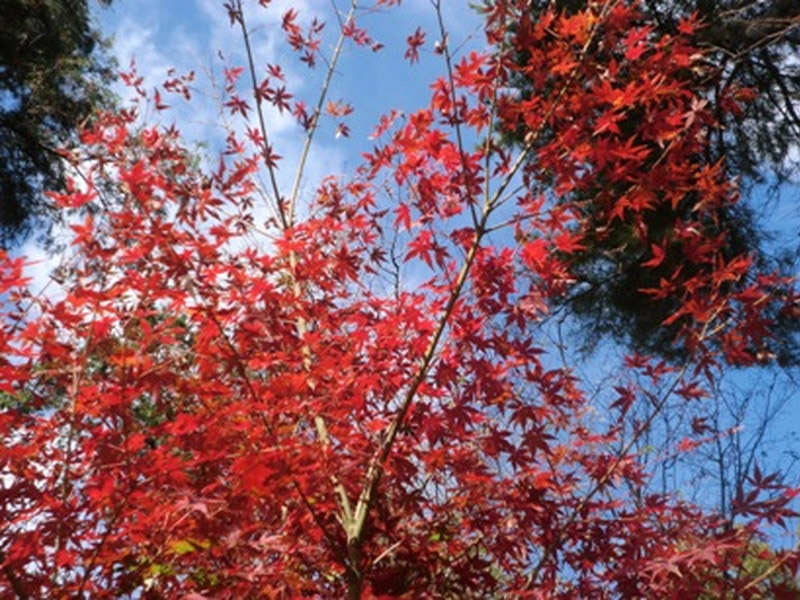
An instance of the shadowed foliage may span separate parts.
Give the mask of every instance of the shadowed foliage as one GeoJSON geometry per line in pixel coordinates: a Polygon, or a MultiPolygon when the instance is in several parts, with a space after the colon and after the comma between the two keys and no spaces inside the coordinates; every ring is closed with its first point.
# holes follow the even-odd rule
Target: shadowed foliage
{"type": "MultiPolygon", "coordinates": [[[[88,118],[96,108],[109,102],[107,85],[112,76],[111,65],[103,51],[103,44],[91,22],[87,0],[3,0],[0,22],[0,198],[0,245],[7,248],[31,233],[35,227],[51,222],[53,215],[42,189],[57,189],[62,186],[62,166],[56,149],[70,138],[80,123],[88,118]]],[[[97,0],[102,4],[108,5],[111,0],[97,0]]]]}
{"type": "MultiPolygon", "coordinates": [[[[712,131],[705,160],[709,166],[721,162],[729,176],[738,178],[741,196],[739,204],[718,214],[715,223],[708,223],[709,233],[726,236],[726,256],[749,254],[761,267],[791,274],[797,270],[798,247],[775,248],[766,222],[780,185],[798,174],[797,142],[800,137],[800,65],[796,59],[800,52],[800,4],[794,0],[644,0],[641,5],[645,35],[676,35],[683,19],[696,16],[695,43],[706,52],[704,68],[687,70],[685,76],[706,90],[704,96],[723,126],[712,131]],[[734,95],[740,103],[736,110],[728,111],[724,108],[734,95]]],[[[683,349],[673,344],[677,327],[660,326],[677,309],[673,301],[650,301],[638,290],[657,287],[662,277],[684,261],[684,250],[678,243],[667,243],[664,262],[655,268],[642,265],[653,249],[642,245],[638,233],[619,221],[617,226],[602,228],[584,238],[585,250],[572,255],[576,286],[561,299],[562,308],[579,319],[578,335],[589,352],[606,336],[638,350],[673,359],[683,356],[683,349]]],[[[777,333],[769,348],[762,349],[764,357],[775,355],[782,365],[796,365],[800,359],[797,314],[773,314],[777,333]]],[[[694,210],[690,203],[669,210],[662,206],[646,215],[647,228],[666,231],[682,212],[694,210]]],[[[567,14],[574,14],[591,4],[585,0],[533,1],[533,18],[553,6],[567,14]]],[[[636,127],[640,116],[629,110],[617,124],[623,134],[636,127]]],[[[596,218],[596,205],[586,201],[584,217],[591,224],[596,218]]],[[[530,82],[519,77],[515,83],[524,96],[531,93],[530,82]]],[[[510,143],[524,143],[519,131],[506,139],[510,143]]],[[[520,55],[519,61],[524,64],[528,57],[520,55]]]]}

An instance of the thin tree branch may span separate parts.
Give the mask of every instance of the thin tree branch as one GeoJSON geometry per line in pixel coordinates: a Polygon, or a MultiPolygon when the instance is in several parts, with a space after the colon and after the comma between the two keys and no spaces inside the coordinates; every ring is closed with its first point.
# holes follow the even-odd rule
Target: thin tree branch
{"type": "MultiPolygon", "coordinates": [[[[467,178],[468,171],[465,156],[461,128],[460,120],[457,113],[457,100],[452,65],[452,60],[449,45],[449,37],[443,19],[441,8],[441,0],[430,0],[435,10],[440,34],[440,42],[446,65],[452,110],[451,123],[455,130],[461,165],[462,175],[462,181],[468,195],[467,199],[473,223],[477,229],[478,223],[478,218],[474,204],[475,200],[471,192],[467,178]]],[[[484,175],[488,182],[488,170],[484,175]]]]}
{"type": "MultiPolygon", "coordinates": [[[[368,514],[383,472],[383,467],[389,456],[406,415],[433,362],[439,342],[447,326],[451,315],[460,296],[487,228],[488,220],[497,202],[509,185],[543,132],[547,122],[560,103],[568,88],[577,80],[578,70],[577,66],[556,95],[538,127],[526,136],[526,145],[491,198],[485,203],[481,219],[476,228],[475,236],[444,309],[410,386],[385,434],[383,443],[368,468],[364,485],[358,499],[353,517],[352,526],[348,532],[348,549],[352,562],[360,561],[360,547],[368,514]]],[[[597,24],[588,37],[579,54],[578,66],[582,65],[606,16],[620,0],[610,0],[602,9],[597,24]]],[[[361,582],[360,577],[350,586],[351,597],[359,597],[361,582]]]]}
{"type": "MultiPolygon", "coordinates": [[[[342,26],[320,93],[305,140],[297,168],[288,205],[288,224],[284,223],[285,228],[293,225],[297,200],[307,160],[315,133],[318,127],[322,110],[337,63],[346,38],[344,26],[342,26]]],[[[348,14],[344,22],[349,23],[353,18],[356,6],[356,1],[352,0],[348,14]]]]}
{"type": "Polygon", "coordinates": [[[265,165],[267,169],[274,196],[274,202],[284,229],[288,228],[288,221],[281,197],[274,167],[270,159],[270,146],[268,132],[259,93],[253,54],[241,0],[237,0],[237,19],[240,25],[248,61],[248,67],[251,80],[254,102],[261,132],[264,142],[264,147],[262,153],[265,165]]]}

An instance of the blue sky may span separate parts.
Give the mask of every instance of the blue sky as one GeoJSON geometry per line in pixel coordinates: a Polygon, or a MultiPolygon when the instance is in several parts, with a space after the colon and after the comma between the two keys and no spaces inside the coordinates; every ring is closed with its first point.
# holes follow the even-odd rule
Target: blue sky
{"type": "MultiPolygon", "coordinates": [[[[172,108],[159,113],[151,109],[143,117],[149,123],[177,124],[185,139],[216,164],[215,150],[223,143],[226,125],[241,128],[241,121],[231,117],[219,98],[223,67],[246,64],[240,30],[231,26],[221,0],[116,0],[107,8],[94,3],[94,18],[103,36],[112,39],[111,53],[125,71],[133,58],[149,92],[162,83],[171,67],[179,73],[196,72],[192,103],[186,103],[176,96],[163,98],[172,108]]],[[[328,97],[351,104],[355,110],[346,121],[352,130],[349,138],[335,137],[333,120],[324,120],[314,142],[304,180],[311,192],[324,175],[350,172],[362,162],[361,153],[372,150],[374,143],[368,138],[380,116],[392,109],[410,111],[428,105],[430,83],[443,73],[443,58],[432,51],[439,32],[435,11],[430,0],[405,0],[400,7],[358,14],[356,22],[385,47],[377,53],[346,43],[328,97]],[[419,26],[427,33],[427,42],[420,52],[420,61],[413,65],[403,58],[407,39],[419,26]]],[[[322,63],[309,70],[287,46],[279,22],[290,7],[298,12],[300,25],[306,25],[315,17],[330,23],[323,33],[323,53],[329,57],[338,32],[332,6],[346,12],[349,2],[342,0],[273,0],[266,10],[255,0],[244,0],[257,68],[264,74],[267,63],[280,64],[286,74],[288,91],[313,107],[326,69],[322,63]]],[[[289,187],[305,134],[290,115],[267,109],[267,125],[272,143],[283,158],[278,175],[282,187],[289,187]]],[[[457,56],[482,46],[479,15],[463,0],[443,0],[443,17],[450,34],[450,44],[457,56]]],[[[49,256],[33,238],[18,251],[37,263],[33,270],[33,288],[37,291],[49,283],[49,270],[68,256],[49,256]]],[[[114,86],[124,105],[134,97],[134,93],[119,82],[114,86]]],[[[246,72],[241,79],[240,91],[247,97],[246,72]]]]}
{"type": "MultiPolygon", "coordinates": [[[[377,54],[349,43],[345,47],[331,88],[330,99],[348,101],[356,109],[349,122],[352,131],[350,139],[334,138],[332,127],[322,128],[316,151],[329,170],[352,166],[362,151],[372,148],[368,137],[380,115],[392,108],[411,111],[428,98],[428,84],[441,72],[442,58],[431,51],[437,35],[436,13],[428,0],[406,0],[401,7],[359,16],[357,23],[385,46],[377,54]],[[421,52],[421,61],[413,66],[403,59],[407,38],[418,25],[428,32],[428,42],[421,52]]],[[[109,8],[96,11],[102,33],[114,37],[113,52],[123,67],[133,55],[151,87],[165,77],[168,67],[175,67],[180,71],[194,70],[198,73],[197,87],[209,89],[210,73],[219,81],[221,74],[220,50],[229,64],[244,64],[242,40],[238,29],[230,25],[221,0],[116,0],[109,8]]],[[[329,56],[337,32],[330,0],[274,0],[266,10],[254,0],[246,0],[245,7],[255,50],[256,65],[280,64],[288,74],[288,91],[312,104],[325,71],[325,64],[320,64],[312,70],[299,63],[286,45],[278,23],[288,7],[298,10],[300,23],[307,24],[314,16],[330,23],[325,31],[323,49],[329,56]]],[[[444,17],[451,34],[451,46],[467,50],[481,45],[481,36],[475,35],[481,19],[465,2],[444,0],[444,17]]],[[[190,116],[177,105],[175,115],[187,137],[205,140],[213,138],[219,109],[213,101],[193,102],[190,116]]],[[[274,113],[269,115],[268,126],[287,156],[285,170],[292,170],[289,150],[301,137],[301,131],[288,117],[274,113]]],[[[339,0],[336,4],[345,12],[348,4],[339,0]]]]}

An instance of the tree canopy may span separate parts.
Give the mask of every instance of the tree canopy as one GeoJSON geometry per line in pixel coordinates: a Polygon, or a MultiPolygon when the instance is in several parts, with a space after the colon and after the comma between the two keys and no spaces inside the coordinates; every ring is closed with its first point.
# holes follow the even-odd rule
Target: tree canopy
{"type": "MultiPolygon", "coordinates": [[[[0,245],[6,247],[37,229],[45,231],[56,212],[51,210],[43,191],[55,189],[63,184],[63,168],[58,151],[75,133],[79,126],[109,99],[107,88],[111,75],[110,65],[102,51],[102,43],[91,22],[87,0],[4,0],[0,22],[0,197],[0,245]]],[[[107,5],[111,0],[99,0],[107,5]]]]}
{"type": "MultiPolygon", "coordinates": [[[[189,598],[612,598],[793,598],[800,549],[759,544],[792,525],[800,489],[752,464],[729,500],[734,519],[682,498],[678,490],[655,491],[648,485],[658,465],[716,440],[695,423],[653,455],[641,450],[661,413],[675,403],[698,405],[714,393],[720,372],[735,364],[756,364],[771,344],[772,315],[796,311],[793,283],[732,250],[717,230],[736,200],[736,186],[721,165],[705,160],[719,121],[692,72],[706,63],[693,38],[698,24],[687,17],[674,33],[656,32],[632,1],[603,0],[570,15],[552,8],[535,16],[524,0],[497,0],[486,5],[482,46],[459,55],[437,0],[432,3],[440,40],[431,54],[439,73],[419,107],[403,115],[387,106],[356,169],[325,176],[304,192],[309,155],[325,125],[345,136],[356,109],[330,95],[343,51],[384,52],[362,19],[404,9],[395,0],[379,0],[364,14],[354,1],[346,13],[331,9],[327,23],[292,6],[267,19],[271,29],[252,28],[253,10],[279,11],[277,3],[225,0],[220,18],[241,35],[242,61],[223,64],[221,105],[230,118],[223,149],[209,167],[197,163],[175,126],[154,124],[146,118],[170,110],[167,98],[192,97],[191,74],[174,73],[152,93],[135,70],[120,75],[134,90],[135,106],[104,113],[82,130],[65,190],[49,196],[71,220],[71,260],[60,270],[58,294],[35,294],[27,287],[25,259],[0,256],[0,591],[6,597],[189,598]],[[620,228],[648,250],[638,266],[664,274],[643,295],[673,308],[665,324],[683,355],[676,365],[639,353],[607,360],[608,378],[598,391],[543,332],[559,298],[570,291],[579,253],[601,232],[620,228]],[[284,64],[266,63],[253,52],[259,31],[285,43],[283,59],[292,69],[321,67],[320,88],[301,87],[284,64]],[[276,120],[291,114],[299,152],[291,161],[275,141],[276,120]],[[522,131],[523,146],[512,150],[501,138],[522,131]],[[530,83],[524,96],[510,84],[522,78],[530,83]]],[[[425,35],[409,34],[405,57],[416,63],[425,35]]],[[[733,87],[724,108],[735,112],[750,94],[733,87]]]]}
{"type": "MultiPolygon", "coordinates": [[[[775,224],[763,222],[771,202],[766,186],[775,188],[788,179],[799,180],[800,100],[800,65],[795,58],[800,52],[800,4],[791,0],[769,0],[761,3],[747,0],[647,0],[641,3],[643,26],[658,34],[676,34],[684,18],[694,14],[699,21],[694,40],[704,52],[703,64],[683,73],[702,93],[717,118],[703,160],[710,166],[720,163],[730,177],[738,177],[741,200],[718,215],[716,222],[706,224],[710,234],[724,235],[728,255],[748,254],[767,267],[793,276],[797,270],[800,247],[769,248],[769,228],[775,224]],[[749,97],[733,111],[727,110],[732,90],[749,97]]],[[[598,229],[586,241],[584,250],[573,255],[576,282],[570,294],[561,298],[563,308],[580,319],[579,336],[589,350],[606,335],[633,348],[650,351],[673,360],[683,351],[673,345],[674,330],[660,326],[676,307],[668,301],[648,304],[638,290],[653,287],[672,267],[685,259],[679,244],[666,243],[663,269],[642,268],[640,258],[650,252],[631,229],[621,222],[610,228],[598,229]]],[[[800,359],[797,317],[772,315],[779,323],[774,332],[778,342],[771,350],[783,365],[796,365],[800,359]]],[[[536,1],[529,4],[533,19],[554,7],[572,15],[590,4],[584,0],[558,0],[554,2],[536,1]]],[[[642,115],[620,106],[606,125],[626,135],[642,115]]],[[[666,231],[676,212],[686,207],[664,207],[648,214],[646,226],[656,231],[666,231]]],[[[530,80],[518,77],[514,82],[524,95],[530,92],[530,80]]],[[[584,218],[594,220],[596,206],[586,201],[584,218]]],[[[510,137],[522,145],[525,131],[519,131],[510,137]]],[[[517,60],[528,60],[524,53],[517,60]]]]}

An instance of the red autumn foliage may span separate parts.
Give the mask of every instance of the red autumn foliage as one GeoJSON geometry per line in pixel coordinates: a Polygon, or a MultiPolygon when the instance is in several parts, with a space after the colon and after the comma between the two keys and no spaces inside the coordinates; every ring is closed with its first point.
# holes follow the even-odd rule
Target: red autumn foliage
{"type": "MultiPolygon", "coordinates": [[[[770,336],[764,313],[787,283],[753,271],[748,257],[725,258],[707,226],[735,197],[735,189],[703,155],[714,120],[686,73],[703,62],[688,36],[655,38],[628,2],[608,0],[572,17],[549,13],[533,23],[523,1],[497,0],[486,5],[487,52],[468,55],[434,84],[430,104],[404,118],[392,111],[374,133],[380,143],[349,178],[326,178],[311,198],[281,187],[274,171],[281,165],[259,116],[263,99],[287,109],[289,95],[254,81],[249,92],[241,69],[231,69],[229,110],[254,121],[245,140],[232,133],[218,169],[207,172],[195,166],[175,131],[140,125],[133,111],[105,115],[84,132],[76,164],[86,178],[56,200],[68,210],[93,201],[101,209],[73,227],[75,260],[62,275],[64,295],[33,298],[25,290],[22,261],[1,257],[0,289],[3,293],[0,447],[0,587],[3,597],[288,598],[464,597],[605,598],[789,597],[784,580],[747,571],[753,541],[770,524],[785,524],[797,493],[757,470],[737,500],[738,527],[676,498],[647,492],[648,465],[634,450],[652,421],[626,426],[628,409],[638,401],[651,404],[654,416],[674,394],[701,403],[716,370],[729,362],[751,363],[770,336]],[[550,299],[570,288],[570,258],[588,232],[622,221],[651,253],[640,259],[655,268],[669,251],[677,266],[651,295],[674,299],[686,364],[669,367],[636,355],[625,361],[602,420],[576,373],[558,364],[539,336],[550,299]],[[647,230],[646,212],[688,204],[666,231],[647,230]],[[520,128],[527,133],[525,149],[515,155],[495,138],[520,128]],[[507,91],[511,76],[528,77],[536,92],[524,99],[507,91]],[[425,282],[405,288],[397,270],[403,259],[425,282]],[[274,215],[265,226],[254,221],[253,206],[264,198],[274,215]],[[594,206],[593,223],[581,219],[577,201],[594,206]],[[753,284],[735,294],[729,284],[747,278],[753,284]],[[501,43],[514,22],[513,45],[501,43]]],[[[290,45],[308,65],[317,64],[322,23],[303,28],[296,10],[279,19],[290,45]]],[[[795,573],[799,556],[782,549],[771,572],[795,573]]],[[[299,112],[310,146],[322,112],[299,112]]],[[[350,105],[327,101],[325,87],[316,105],[339,118],[350,105]]],[[[241,2],[227,2],[231,22],[247,31],[241,2]]],[[[340,21],[342,40],[354,38],[353,13],[340,21]]],[[[408,49],[415,61],[421,36],[408,49]]]]}

